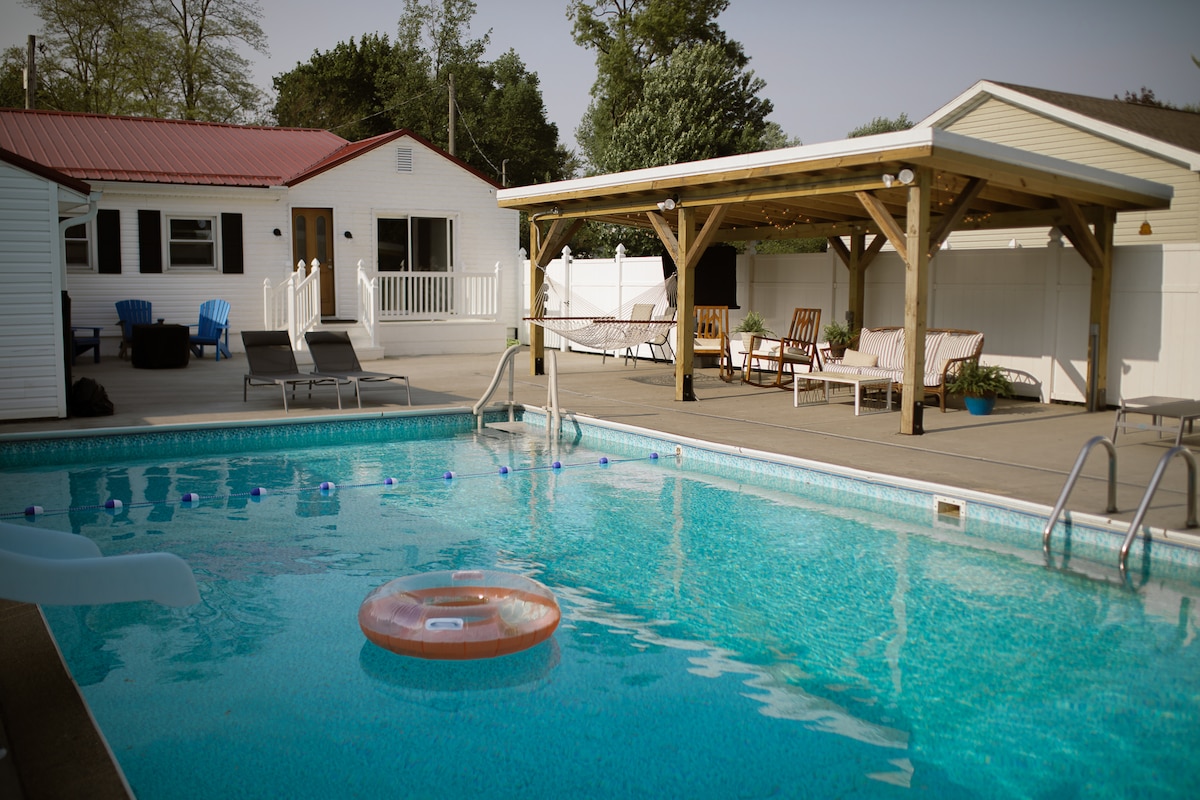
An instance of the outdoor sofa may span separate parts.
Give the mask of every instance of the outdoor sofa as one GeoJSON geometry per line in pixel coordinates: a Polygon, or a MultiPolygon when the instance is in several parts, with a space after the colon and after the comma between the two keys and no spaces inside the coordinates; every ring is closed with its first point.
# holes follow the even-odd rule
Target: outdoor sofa
{"type": "MultiPolygon", "coordinates": [[[[902,388],[905,345],[905,330],[901,327],[884,327],[872,329],[862,329],[857,338],[857,348],[847,349],[842,359],[832,358],[827,348],[822,357],[824,371],[891,378],[895,388],[902,388]]],[[[956,329],[931,328],[926,331],[924,379],[925,396],[937,396],[942,412],[946,410],[946,386],[963,362],[978,359],[982,352],[984,337],[980,332],[956,329]]]]}

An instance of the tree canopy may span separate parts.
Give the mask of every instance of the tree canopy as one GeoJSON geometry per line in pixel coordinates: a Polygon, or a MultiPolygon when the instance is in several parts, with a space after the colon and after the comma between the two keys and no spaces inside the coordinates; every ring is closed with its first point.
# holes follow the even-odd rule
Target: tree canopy
{"type": "Polygon", "coordinates": [[[309,61],[273,78],[278,97],[273,112],[280,125],[327,128],[353,141],[397,129],[407,129],[440,148],[449,149],[451,84],[455,108],[455,154],[482,172],[512,184],[527,184],[570,177],[574,164],[572,155],[559,144],[557,126],[548,121],[537,74],[529,72],[515,51],[509,50],[490,63],[484,60],[490,34],[472,39],[469,26],[477,8],[473,0],[405,0],[394,43],[385,36],[367,34],[324,53],[315,52],[309,61]]]}
{"type": "MultiPolygon", "coordinates": [[[[60,110],[233,122],[251,121],[257,118],[263,94],[249,81],[250,63],[240,47],[266,54],[266,38],[260,26],[261,9],[255,0],[23,0],[43,21],[38,50],[38,106],[60,110]]],[[[25,61],[19,48],[12,48],[3,55],[3,97],[10,95],[13,64],[25,61]]]]}

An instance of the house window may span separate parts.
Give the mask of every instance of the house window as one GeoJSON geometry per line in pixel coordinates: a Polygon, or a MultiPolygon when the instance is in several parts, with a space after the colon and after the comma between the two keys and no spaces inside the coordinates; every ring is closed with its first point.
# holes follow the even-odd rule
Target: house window
{"type": "Polygon", "coordinates": [[[388,218],[380,217],[377,221],[377,262],[379,271],[424,271],[443,272],[452,270],[454,263],[453,220],[447,218],[417,217],[404,217],[388,218]]]}
{"type": "MultiPolygon", "coordinates": [[[[67,227],[64,234],[64,253],[66,265],[69,271],[76,272],[91,272],[94,268],[94,261],[92,254],[88,222],[67,227]]],[[[61,222],[67,218],[59,218],[61,222]]]]}
{"type": "Polygon", "coordinates": [[[213,217],[167,217],[168,242],[167,247],[169,267],[173,269],[217,269],[216,216],[213,217]]]}

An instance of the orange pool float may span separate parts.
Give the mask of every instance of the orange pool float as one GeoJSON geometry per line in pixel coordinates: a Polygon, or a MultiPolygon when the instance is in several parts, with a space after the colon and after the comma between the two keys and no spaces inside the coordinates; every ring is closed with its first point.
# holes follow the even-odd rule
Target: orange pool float
{"type": "Polygon", "coordinates": [[[400,654],[428,659],[473,659],[500,656],[526,649],[549,638],[560,621],[561,613],[553,593],[539,582],[519,575],[489,570],[461,570],[417,574],[396,579],[373,590],[360,605],[358,620],[363,633],[374,644],[400,654]]]}

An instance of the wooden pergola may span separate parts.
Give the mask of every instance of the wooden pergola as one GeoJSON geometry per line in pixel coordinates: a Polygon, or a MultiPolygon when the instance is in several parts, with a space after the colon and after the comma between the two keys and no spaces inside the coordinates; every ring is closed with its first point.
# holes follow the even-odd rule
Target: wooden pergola
{"type": "MultiPolygon", "coordinates": [[[[922,433],[924,347],[912,345],[924,342],[929,265],[946,238],[955,230],[1059,228],[1092,269],[1089,337],[1088,409],[1106,408],[1106,372],[1114,226],[1117,212],[1169,208],[1172,187],[930,128],[925,128],[848,140],[502,190],[497,194],[499,206],[529,213],[531,292],[539,290],[538,271],[557,257],[586,219],[653,230],[678,267],[678,337],[675,400],[693,400],[693,321],[695,268],[707,246],[720,242],[825,236],[848,270],[853,327],[862,326],[865,271],[886,241],[906,262],[904,325],[906,350],[901,408],[901,433],[922,433]]],[[[545,340],[540,326],[531,326],[532,372],[542,374],[545,340]]]]}

